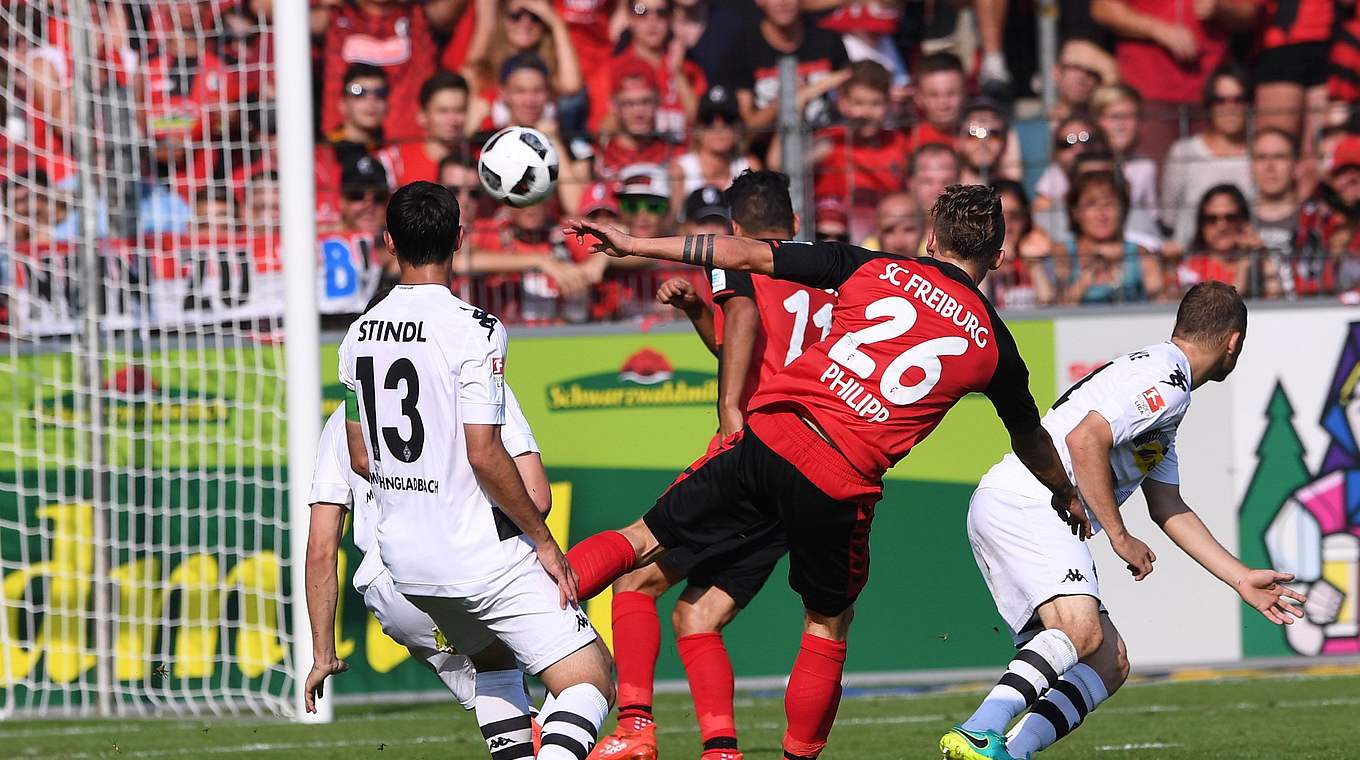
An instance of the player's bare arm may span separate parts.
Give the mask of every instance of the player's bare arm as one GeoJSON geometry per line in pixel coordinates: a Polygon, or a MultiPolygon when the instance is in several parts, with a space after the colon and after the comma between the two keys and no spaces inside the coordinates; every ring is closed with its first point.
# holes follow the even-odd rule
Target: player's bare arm
{"type": "Polygon", "coordinates": [[[331,675],[343,672],[348,669],[347,663],[337,658],[335,648],[335,618],[339,587],[337,572],[337,561],[345,511],[341,505],[321,502],[312,505],[306,554],[306,601],[311,629],[313,648],[313,665],[305,683],[305,710],[310,713],[316,712],[316,699],[323,697],[325,680],[331,675]]]}
{"type": "Polygon", "coordinates": [[[1129,534],[1122,519],[1115,498],[1110,456],[1113,445],[1113,435],[1108,422],[1097,412],[1092,411],[1066,437],[1077,488],[1084,505],[1093,513],[1106,532],[1117,555],[1127,563],[1136,580],[1141,580],[1151,573],[1156,556],[1145,543],[1129,534]]]}
{"type": "Polygon", "coordinates": [[[754,299],[740,296],[725,299],[720,306],[724,315],[724,339],[721,349],[719,368],[718,410],[720,433],[724,438],[740,431],[744,423],[742,398],[751,363],[755,360],[753,355],[760,324],[759,312],[754,299]]]}
{"type": "Polygon", "coordinates": [[[550,483],[539,453],[530,451],[514,457],[514,462],[526,489],[531,499],[540,513],[545,517],[550,513],[552,504],[550,483]]]}
{"type": "Polygon", "coordinates": [[[681,237],[651,238],[635,238],[616,226],[578,219],[568,221],[563,228],[564,234],[575,234],[582,242],[587,234],[598,239],[591,246],[591,251],[621,258],[629,256],[687,264],[711,269],[716,268],[774,275],[774,259],[770,244],[762,241],[723,235],[693,235],[681,237]]]}
{"type": "Polygon", "coordinates": [[[504,447],[498,425],[464,424],[469,463],[486,494],[524,534],[534,542],[539,561],[558,584],[562,605],[575,604],[577,600],[577,579],[549,530],[543,516],[527,491],[514,461],[504,447]]]}
{"type": "Polygon", "coordinates": [[[1012,450],[1020,461],[1040,482],[1053,493],[1053,505],[1060,515],[1072,528],[1073,534],[1084,540],[1092,535],[1091,523],[1074,486],[1068,477],[1060,457],[1047,430],[1041,425],[1028,432],[1011,432],[1012,450]]]}
{"type": "Polygon", "coordinates": [[[353,419],[346,418],[346,434],[347,444],[352,470],[365,479],[370,479],[368,455],[364,445],[361,425],[357,420],[357,406],[356,406],[353,419]]]}
{"type": "Polygon", "coordinates": [[[1142,487],[1151,517],[1176,545],[1214,576],[1231,587],[1249,604],[1274,624],[1291,624],[1304,613],[1300,605],[1306,602],[1306,597],[1282,585],[1294,580],[1294,575],[1267,569],[1251,569],[1219,543],[1192,509],[1185,503],[1178,486],[1147,479],[1142,487]]]}
{"type": "Polygon", "coordinates": [[[663,282],[657,291],[656,298],[658,303],[669,305],[682,311],[690,321],[695,331],[705,346],[715,357],[719,356],[720,346],[717,340],[713,310],[696,293],[689,280],[681,277],[674,277],[663,282]]]}

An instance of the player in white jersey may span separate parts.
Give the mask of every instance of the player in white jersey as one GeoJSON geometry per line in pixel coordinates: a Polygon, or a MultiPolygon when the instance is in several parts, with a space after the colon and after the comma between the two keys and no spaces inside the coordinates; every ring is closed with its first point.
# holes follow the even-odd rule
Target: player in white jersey
{"type": "Polygon", "coordinates": [[[541,760],[585,760],[614,697],[610,658],[583,612],[576,607],[576,578],[532,501],[499,435],[505,420],[503,380],[507,335],[499,320],[451,294],[452,257],[463,241],[457,201],[446,188],[420,181],[400,188],[388,202],[385,238],[401,269],[400,281],[391,294],[352,325],[339,349],[339,379],[347,387],[346,426],[352,466],[370,482],[380,516],[375,530],[379,552],[396,589],[434,621],[457,650],[468,654],[477,670],[477,715],[489,748],[500,757],[522,757],[531,740],[528,705],[516,665],[541,678],[555,698],[555,709],[544,717],[541,760]]]}
{"type": "Polygon", "coordinates": [[[1086,512],[1055,514],[1049,492],[1010,454],[984,476],[972,498],[968,516],[969,539],[979,567],[1000,612],[1014,636],[1020,652],[974,714],[940,739],[945,758],[1003,760],[1029,757],[1066,735],[1126,681],[1129,669],[1124,644],[1103,607],[1091,552],[1085,540],[1102,529],[1137,581],[1149,575],[1156,557],[1148,546],[1127,532],[1118,507],[1141,486],[1153,520],[1180,548],[1275,624],[1288,624],[1303,613],[1290,602],[1305,599],[1284,586],[1293,576],[1267,569],[1251,570],[1216,541],[1179,493],[1176,431],[1190,404],[1191,391],[1210,381],[1223,381],[1234,368],[1246,335],[1247,310],[1235,288],[1211,281],[1193,287],[1182,300],[1171,340],[1111,360],[1068,390],[1042,420],[1079,492],[1086,512]],[[1002,735],[1013,718],[1029,710],[1006,737],[1002,735]]]}
{"type": "MultiPolygon", "coordinates": [[[[337,563],[346,512],[352,515],[354,542],[363,557],[353,574],[353,585],[389,637],[406,647],[414,658],[434,672],[464,708],[472,711],[475,704],[475,670],[466,655],[449,653],[437,645],[434,621],[395,590],[376,546],[375,527],[378,516],[369,485],[351,469],[343,408],[337,408],[325,422],[319,444],[309,500],[311,511],[307,552],[307,602],[313,637],[314,663],[307,685],[307,710],[313,712],[327,675],[346,670],[348,665],[336,657],[334,629],[338,594],[337,563]]],[[[546,515],[551,507],[551,495],[536,441],[511,389],[506,385],[506,423],[500,435],[538,509],[546,515]]]]}

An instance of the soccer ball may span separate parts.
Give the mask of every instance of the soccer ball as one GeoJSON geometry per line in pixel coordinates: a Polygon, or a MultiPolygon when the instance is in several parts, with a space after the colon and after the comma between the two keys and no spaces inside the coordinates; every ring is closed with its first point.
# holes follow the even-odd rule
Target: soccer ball
{"type": "Polygon", "coordinates": [[[478,170],[482,185],[493,198],[514,207],[526,207],[540,202],[551,194],[557,182],[559,170],[559,158],[549,139],[542,133],[532,128],[513,126],[500,130],[488,140],[481,153],[478,170]]]}

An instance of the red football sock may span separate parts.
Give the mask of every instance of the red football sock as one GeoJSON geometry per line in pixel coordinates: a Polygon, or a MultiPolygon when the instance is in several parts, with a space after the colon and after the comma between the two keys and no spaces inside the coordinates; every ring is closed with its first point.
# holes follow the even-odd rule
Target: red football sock
{"type": "Polygon", "coordinates": [[[572,547],[567,553],[566,557],[579,578],[579,599],[584,600],[593,598],[627,572],[633,569],[636,559],[636,553],[628,539],[617,531],[605,531],[588,538],[572,547]]]}
{"type": "Polygon", "coordinates": [[[677,638],[677,647],[687,675],[705,749],[723,748],[736,749],[736,735],[734,718],[734,677],[732,665],[720,632],[705,632],[677,638]]]}
{"type": "Polygon", "coordinates": [[[846,643],[836,641],[805,633],[787,686],[785,701],[787,729],[783,744],[785,758],[816,758],[824,749],[835,718],[841,694],[841,681],[846,655],[846,643]]]}
{"type": "Polygon", "coordinates": [[[640,592],[626,591],[615,594],[612,601],[612,621],[618,682],[618,703],[620,707],[620,723],[631,717],[635,720],[643,715],[650,722],[655,670],[660,647],[660,628],[655,597],[640,592]]]}

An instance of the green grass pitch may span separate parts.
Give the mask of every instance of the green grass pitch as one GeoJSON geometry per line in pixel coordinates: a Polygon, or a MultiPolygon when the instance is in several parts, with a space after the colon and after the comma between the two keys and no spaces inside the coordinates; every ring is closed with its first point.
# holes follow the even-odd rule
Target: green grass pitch
{"type": "MultiPolygon", "coordinates": [[[[1260,758],[1301,760],[1358,757],[1356,719],[1360,712],[1360,675],[1308,676],[1294,674],[1242,679],[1131,684],[1095,712],[1083,727],[1043,756],[1047,759],[1260,758]]],[[[265,719],[73,721],[8,721],[0,725],[0,758],[195,758],[225,755],[296,760],[435,758],[486,758],[473,717],[450,704],[342,707],[333,725],[305,726],[265,719]]],[[[981,693],[972,690],[914,696],[892,691],[851,690],[843,702],[825,760],[938,758],[936,742],[941,733],[971,710],[981,693]]],[[[777,694],[738,694],[738,721],[746,758],[777,759],[783,721],[782,704],[777,694]]],[[[698,758],[699,743],[688,696],[666,695],[657,700],[662,759],[698,758]]]]}

